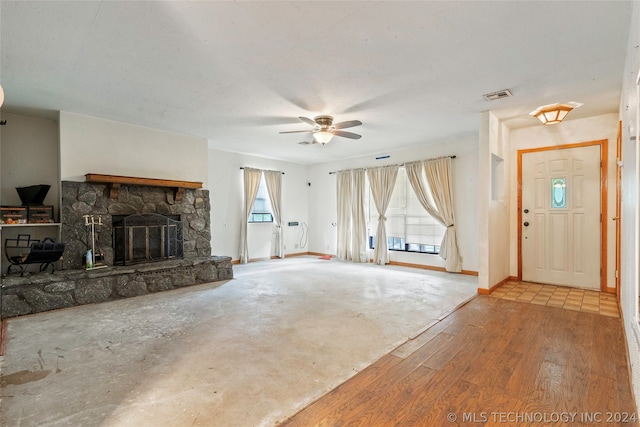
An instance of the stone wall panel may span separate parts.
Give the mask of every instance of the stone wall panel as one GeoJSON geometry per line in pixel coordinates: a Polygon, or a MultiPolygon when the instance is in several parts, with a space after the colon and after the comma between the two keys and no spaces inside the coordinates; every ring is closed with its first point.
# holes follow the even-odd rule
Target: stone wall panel
{"type": "Polygon", "coordinates": [[[116,279],[115,288],[115,294],[118,296],[127,298],[146,294],[148,293],[147,286],[145,281],[134,278],[132,281],[132,276],[129,275],[125,276],[121,276],[116,279]]]}
{"type": "MultiPolygon", "coordinates": [[[[74,306],[77,305],[72,296],[67,293],[49,293],[37,288],[28,288],[23,291],[21,295],[31,308],[33,313],[74,306]]],[[[3,317],[5,314],[3,311],[3,317]]]]}
{"type": "Polygon", "coordinates": [[[169,290],[173,289],[173,286],[171,277],[160,274],[151,274],[149,275],[143,275],[139,278],[146,282],[148,291],[154,293],[152,292],[157,292],[169,290]]]}
{"type": "Polygon", "coordinates": [[[165,215],[180,215],[184,228],[185,258],[211,256],[210,212],[209,191],[202,189],[185,189],[182,202],[175,202],[172,189],[168,188],[127,185],[121,185],[116,200],[110,199],[107,185],[68,181],[62,181],[61,240],[67,244],[62,265],[67,269],[83,269],[82,258],[87,249],[87,232],[84,222],[83,215],[101,215],[104,226],[97,228],[98,235],[96,252],[104,253],[104,263],[111,266],[113,262],[112,237],[112,215],[128,215],[136,213],[157,213],[165,215]]]}
{"type": "Polygon", "coordinates": [[[225,281],[233,278],[231,257],[207,257],[165,261],[161,263],[152,263],[123,267],[110,267],[94,270],[67,270],[57,271],[53,274],[48,273],[30,274],[23,277],[18,276],[7,278],[4,283],[2,306],[2,318],[12,317],[85,304],[102,302],[143,295],[152,292],[157,292],[182,287],[214,282],[221,284],[225,281]]]}
{"type": "Polygon", "coordinates": [[[29,314],[33,312],[31,306],[22,298],[17,295],[4,295],[2,301],[2,310],[3,318],[17,317],[18,316],[29,314]]]}
{"type": "Polygon", "coordinates": [[[182,287],[191,286],[200,283],[196,278],[196,274],[193,271],[193,269],[185,269],[182,274],[178,275],[173,278],[173,286],[177,288],[182,287]]]}
{"type": "Polygon", "coordinates": [[[78,281],[74,294],[77,305],[95,303],[108,301],[112,299],[113,278],[109,277],[104,278],[85,279],[78,281]]]}
{"type": "Polygon", "coordinates": [[[63,281],[59,282],[53,283],[43,286],[43,290],[50,293],[55,292],[64,292],[74,290],[76,285],[74,281],[63,281]]]}

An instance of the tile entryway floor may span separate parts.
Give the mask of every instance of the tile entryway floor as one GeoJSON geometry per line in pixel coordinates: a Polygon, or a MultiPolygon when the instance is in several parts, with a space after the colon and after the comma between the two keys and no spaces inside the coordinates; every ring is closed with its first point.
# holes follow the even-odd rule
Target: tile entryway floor
{"type": "Polygon", "coordinates": [[[581,289],[514,281],[510,281],[505,284],[490,294],[491,297],[540,305],[555,307],[577,311],[593,313],[613,317],[620,317],[615,295],[601,292],[581,289]]]}

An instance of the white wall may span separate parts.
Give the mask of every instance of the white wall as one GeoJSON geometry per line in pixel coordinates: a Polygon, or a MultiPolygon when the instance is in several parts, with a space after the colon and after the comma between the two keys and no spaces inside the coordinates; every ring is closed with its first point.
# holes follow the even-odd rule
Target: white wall
{"type": "Polygon", "coordinates": [[[58,124],[55,120],[41,119],[6,113],[2,113],[2,119],[8,123],[0,128],[0,169],[1,181],[0,205],[22,205],[15,188],[20,187],[41,184],[52,185],[43,203],[54,206],[54,218],[59,219],[59,168],[58,145],[58,124]]]}
{"type": "MultiPolygon", "coordinates": [[[[285,248],[285,255],[309,251],[308,239],[301,242],[303,223],[308,224],[309,191],[307,166],[255,156],[209,149],[209,172],[211,211],[212,254],[230,256],[235,260],[239,260],[239,247],[243,197],[243,174],[239,167],[251,167],[266,170],[277,170],[285,173],[282,178],[282,203],[283,237],[285,248]],[[296,221],[301,225],[289,227],[286,223],[296,221]]],[[[271,223],[263,224],[248,224],[249,259],[262,259],[275,255],[275,225],[271,223]]]]}
{"type": "MultiPolygon", "coordinates": [[[[452,141],[445,141],[416,148],[383,153],[392,156],[388,159],[375,160],[376,155],[367,156],[309,166],[310,195],[309,216],[311,252],[335,254],[337,237],[335,224],[337,216],[336,182],[334,173],[330,176],[329,172],[347,169],[388,165],[448,155],[457,155],[453,162],[454,202],[458,243],[462,258],[462,266],[463,270],[478,271],[478,144],[477,135],[452,141]]],[[[429,266],[444,267],[444,262],[439,256],[435,255],[390,251],[390,261],[402,262],[429,266]]]]}
{"type": "Polygon", "coordinates": [[[615,287],[615,223],[612,219],[615,213],[615,155],[618,121],[618,114],[612,113],[603,115],[573,120],[566,120],[557,125],[547,126],[541,124],[525,128],[512,130],[510,137],[510,151],[511,164],[509,181],[512,182],[510,200],[510,222],[511,232],[510,245],[511,261],[510,272],[511,276],[517,276],[517,230],[519,226],[517,218],[517,151],[524,149],[554,146],[607,139],[608,143],[608,211],[606,219],[607,225],[607,285],[610,289],[615,287]]]}
{"type": "Polygon", "coordinates": [[[84,181],[84,175],[90,173],[203,182],[205,189],[208,183],[207,139],[189,136],[66,112],[60,112],[60,174],[62,180],[77,181],[84,181]]]}
{"type": "Polygon", "coordinates": [[[480,115],[479,170],[478,182],[479,204],[479,288],[488,289],[509,277],[509,240],[510,236],[509,221],[509,208],[511,183],[508,178],[510,166],[510,154],[508,146],[510,132],[490,111],[480,115]]]}
{"type": "Polygon", "coordinates": [[[640,209],[638,195],[638,137],[637,117],[639,102],[636,81],[640,68],[640,53],[637,48],[640,43],[640,6],[639,2],[634,2],[631,20],[630,36],[627,48],[627,57],[623,77],[623,84],[619,118],[622,122],[623,160],[624,164],[622,181],[623,195],[622,203],[621,280],[620,301],[629,352],[629,358],[631,365],[633,390],[635,395],[637,407],[640,407],[640,329],[638,325],[638,240],[639,236],[638,223],[638,217],[640,209]],[[630,138],[636,136],[635,141],[630,138]]]}

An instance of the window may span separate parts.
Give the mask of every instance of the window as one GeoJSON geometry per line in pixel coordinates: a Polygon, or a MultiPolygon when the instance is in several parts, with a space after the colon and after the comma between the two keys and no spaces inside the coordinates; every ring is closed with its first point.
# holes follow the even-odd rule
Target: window
{"type": "Polygon", "coordinates": [[[566,178],[551,178],[551,209],[563,209],[567,207],[566,202],[566,178]]]}
{"type": "Polygon", "coordinates": [[[273,217],[271,213],[270,203],[264,177],[261,177],[261,179],[257,194],[250,214],[248,222],[253,223],[264,223],[273,222],[273,217]]]}
{"type": "MultiPolygon", "coordinates": [[[[387,241],[389,250],[421,253],[438,254],[440,250],[440,245],[446,229],[427,213],[420,203],[409,182],[404,168],[400,167],[390,203],[386,213],[387,221],[387,241]]],[[[371,249],[375,248],[375,234],[377,230],[378,213],[369,190],[367,203],[369,208],[369,245],[371,249]]]]}

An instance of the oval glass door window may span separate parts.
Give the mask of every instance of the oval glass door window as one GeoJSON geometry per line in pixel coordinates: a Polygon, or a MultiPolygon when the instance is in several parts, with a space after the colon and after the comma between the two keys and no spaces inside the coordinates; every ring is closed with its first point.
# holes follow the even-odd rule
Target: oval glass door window
{"type": "Polygon", "coordinates": [[[551,208],[559,209],[566,208],[566,178],[552,178],[551,181],[551,208]]]}

